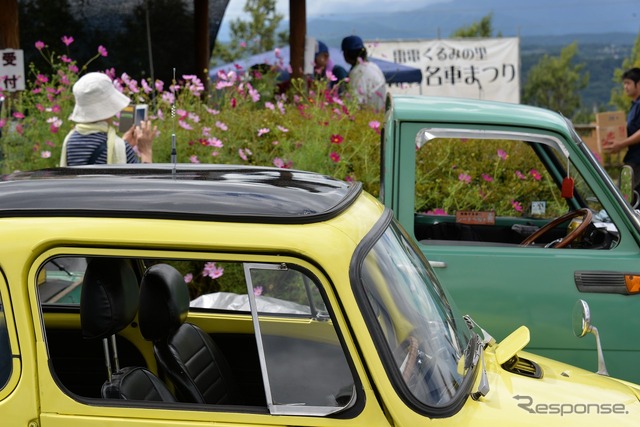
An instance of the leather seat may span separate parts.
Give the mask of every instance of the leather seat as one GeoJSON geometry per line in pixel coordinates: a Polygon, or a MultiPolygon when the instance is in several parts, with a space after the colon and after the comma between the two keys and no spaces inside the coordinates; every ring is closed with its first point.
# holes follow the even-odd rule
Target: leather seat
{"type": "Polygon", "coordinates": [[[88,263],[83,282],[81,295],[80,314],[83,339],[101,339],[105,341],[105,361],[108,373],[108,378],[101,388],[101,394],[103,398],[173,402],[176,400],[162,381],[152,373],[143,367],[130,367],[119,369],[115,334],[129,325],[135,318],[139,300],[139,290],[136,276],[130,265],[124,259],[106,258],[94,258],[88,263]],[[115,366],[115,373],[111,369],[112,356],[115,366]],[[110,339],[112,355],[107,344],[110,339]]]}
{"type": "Polygon", "coordinates": [[[162,371],[174,385],[178,399],[186,402],[216,404],[243,404],[227,361],[219,348],[208,334],[195,325],[185,322],[188,314],[190,301],[187,286],[182,275],[172,266],[165,264],[158,264],[148,268],[142,279],[140,289],[140,306],[138,318],[142,336],[154,343],[155,356],[162,371]]]}

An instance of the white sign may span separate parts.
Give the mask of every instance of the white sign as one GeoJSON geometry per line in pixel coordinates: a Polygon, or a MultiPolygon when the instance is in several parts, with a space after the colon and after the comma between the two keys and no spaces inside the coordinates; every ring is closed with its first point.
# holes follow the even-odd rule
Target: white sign
{"type": "Polygon", "coordinates": [[[422,85],[412,85],[405,87],[391,87],[390,91],[394,93],[404,93],[492,100],[516,103],[520,103],[520,81],[519,38],[506,38],[466,39],[453,39],[389,41],[366,42],[369,56],[387,60],[421,69],[423,76],[422,85]]]}
{"type": "Polygon", "coordinates": [[[0,51],[0,90],[9,92],[21,90],[25,90],[25,75],[24,66],[23,51],[18,49],[5,49],[0,51]]]}

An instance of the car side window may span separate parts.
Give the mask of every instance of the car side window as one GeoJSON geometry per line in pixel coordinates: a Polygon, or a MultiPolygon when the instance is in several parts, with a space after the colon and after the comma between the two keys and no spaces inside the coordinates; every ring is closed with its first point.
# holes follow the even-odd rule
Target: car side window
{"type": "Polygon", "coordinates": [[[5,317],[5,313],[1,295],[0,296],[0,389],[4,388],[11,374],[12,368],[12,356],[5,317]]]}
{"type": "MultiPolygon", "coordinates": [[[[615,233],[605,236],[613,228],[606,224],[608,218],[599,202],[577,171],[558,150],[550,145],[512,139],[433,138],[420,146],[416,153],[414,230],[417,240],[425,244],[461,244],[479,246],[518,245],[550,221],[578,208],[587,208],[595,214],[594,225],[583,238],[575,241],[570,247],[608,249],[614,246],[616,238],[615,233]],[[562,181],[568,173],[574,183],[574,198],[564,199],[562,192],[562,181]]],[[[567,220],[536,240],[539,246],[545,246],[567,235],[573,225],[567,220]]],[[[583,219],[575,218],[574,223],[583,219]]]]}
{"type": "Polygon", "coordinates": [[[49,260],[39,271],[38,278],[38,292],[42,304],[51,305],[79,305],[82,280],[87,266],[87,259],[83,257],[64,256],[49,260]]]}
{"type": "MultiPolygon", "coordinates": [[[[268,407],[271,414],[286,415],[325,416],[350,407],[356,401],[355,381],[319,277],[306,268],[291,262],[247,263],[239,256],[204,259],[201,253],[199,259],[164,257],[79,257],[61,256],[50,258],[39,269],[37,284],[42,307],[47,346],[53,374],[71,396],[102,399],[111,377],[122,378],[115,367],[114,350],[107,356],[105,347],[114,348],[111,337],[93,337],[86,333],[93,325],[117,311],[75,310],[53,305],[76,292],[78,302],[85,279],[90,283],[115,283],[110,271],[122,272],[121,267],[96,269],[94,260],[120,260],[126,270],[133,269],[133,286],[140,289],[133,293],[118,291],[119,296],[133,302],[121,302],[118,307],[136,307],[137,317],[130,321],[119,321],[115,338],[120,368],[145,368],[164,381],[178,402],[193,403],[181,390],[168,371],[174,365],[160,361],[154,349],[155,339],[147,334],[149,325],[162,322],[149,321],[149,314],[142,315],[143,306],[155,306],[154,313],[182,310],[182,304],[171,290],[169,299],[152,299],[156,288],[161,295],[168,289],[185,289],[190,299],[188,315],[179,321],[195,325],[215,342],[217,365],[224,366],[226,381],[230,381],[229,395],[241,395],[242,405],[268,407]],[[145,271],[172,271],[171,284],[158,283],[143,286],[145,271]],[[112,372],[105,368],[107,357],[114,364],[112,372]],[[65,295],[57,300],[61,290],[67,291],[65,295]],[[105,275],[104,281],[96,271],[105,275]],[[176,297],[176,306],[170,305],[176,297]],[[69,316],[78,316],[77,322],[69,316]]],[[[90,302],[100,300],[107,310],[110,298],[89,298],[90,302]]],[[[207,375],[209,370],[201,370],[199,375],[207,375]]]]}

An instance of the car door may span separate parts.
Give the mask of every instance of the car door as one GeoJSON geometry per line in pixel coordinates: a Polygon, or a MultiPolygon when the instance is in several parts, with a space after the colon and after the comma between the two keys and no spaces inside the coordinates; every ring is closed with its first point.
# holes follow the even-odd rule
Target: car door
{"type": "Polygon", "coordinates": [[[625,276],[634,277],[639,274],[640,250],[632,219],[611,194],[611,189],[590,172],[583,175],[579,171],[592,170],[588,153],[575,150],[561,135],[532,129],[468,126],[426,127],[417,123],[401,123],[400,141],[411,142],[403,145],[397,158],[398,195],[394,200],[394,210],[400,221],[413,235],[457,304],[499,340],[524,323],[531,329],[530,350],[592,370],[596,369],[595,345],[592,339],[577,340],[572,334],[571,313],[574,304],[580,297],[590,303],[594,324],[598,327],[612,375],[640,382],[640,370],[629,368],[640,354],[640,295],[626,295],[625,276]],[[536,244],[524,247],[520,244],[533,232],[557,217],[584,207],[593,214],[593,224],[599,230],[584,234],[565,248],[546,247],[558,244],[554,240],[566,237],[569,221],[540,237],[536,244]],[[563,181],[573,193],[564,198],[562,192],[563,181]]]}

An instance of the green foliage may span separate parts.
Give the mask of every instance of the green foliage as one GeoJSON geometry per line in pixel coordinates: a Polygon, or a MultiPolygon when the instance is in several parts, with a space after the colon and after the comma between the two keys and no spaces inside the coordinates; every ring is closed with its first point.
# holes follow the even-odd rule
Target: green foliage
{"type": "Polygon", "coordinates": [[[573,117],[574,113],[580,108],[581,103],[579,91],[587,86],[589,81],[589,75],[583,72],[584,64],[574,64],[573,60],[578,50],[577,44],[573,43],[563,49],[558,57],[546,55],[529,71],[523,90],[523,103],[542,107],[559,112],[567,117],[573,117]]]}
{"type": "MultiPolygon", "coordinates": [[[[136,80],[124,74],[115,81],[135,103],[150,104],[150,116],[160,132],[154,142],[153,157],[155,162],[171,162],[172,133],[176,135],[177,161],[183,163],[218,163],[272,166],[314,171],[342,179],[362,181],[369,192],[377,195],[379,178],[379,136],[382,114],[366,108],[360,108],[354,99],[340,97],[333,91],[328,91],[326,80],[308,87],[305,81],[294,81],[289,93],[276,94],[276,71],[250,76],[233,72],[220,74],[217,82],[210,82],[213,93],[202,100],[202,83],[193,75],[183,75],[173,86],[160,81],[136,80]],[[171,109],[175,104],[175,118],[171,118],[171,109]]],[[[0,120],[3,173],[55,166],[59,164],[63,139],[74,126],[68,119],[74,105],[71,87],[78,77],[78,66],[66,56],[50,54],[45,47],[41,52],[50,64],[50,72],[44,74],[32,67],[30,89],[9,98],[5,103],[0,120]]]]}
{"type": "Polygon", "coordinates": [[[627,111],[630,106],[631,100],[624,94],[621,83],[622,79],[622,74],[627,70],[634,67],[640,67],[640,32],[637,37],[630,56],[624,60],[622,67],[615,70],[613,79],[618,85],[612,90],[610,103],[618,108],[618,110],[627,111]]]}
{"type": "MultiPolygon", "coordinates": [[[[485,37],[493,37],[492,14],[490,13],[482,18],[481,20],[473,23],[466,27],[463,27],[456,30],[451,34],[451,38],[462,38],[485,37]]],[[[500,34],[497,35],[500,37],[500,34]]]]}
{"type": "Polygon", "coordinates": [[[228,63],[240,58],[244,55],[251,55],[271,50],[278,46],[283,45],[288,39],[287,32],[275,33],[284,16],[276,13],[276,0],[247,0],[243,10],[248,13],[251,18],[247,21],[237,19],[230,24],[231,40],[230,44],[216,44],[212,56],[213,65],[228,63]]]}
{"type": "Polygon", "coordinates": [[[425,212],[439,214],[454,214],[457,210],[495,211],[498,216],[513,216],[527,210],[529,201],[536,200],[553,201],[547,205],[547,213],[552,215],[561,214],[566,204],[559,197],[556,185],[545,170],[541,170],[539,159],[533,158],[530,147],[520,141],[462,140],[439,139],[429,142],[417,152],[416,167],[416,193],[415,206],[416,212],[425,212]]]}

